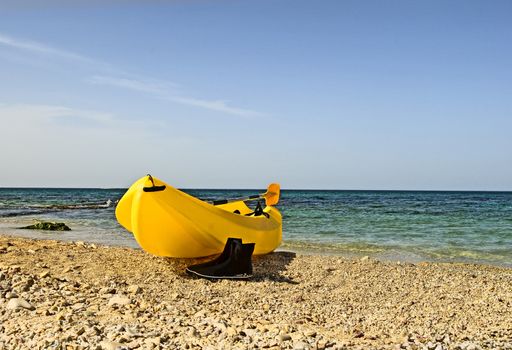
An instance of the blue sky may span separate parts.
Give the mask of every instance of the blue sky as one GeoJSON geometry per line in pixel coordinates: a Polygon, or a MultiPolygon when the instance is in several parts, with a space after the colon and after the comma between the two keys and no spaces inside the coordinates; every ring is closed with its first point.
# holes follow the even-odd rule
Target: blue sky
{"type": "Polygon", "coordinates": [[[6,0],[0,6],[0,165],[0,186],[122,187],[149,172],[178,187],[225,188],[264,188],[270,181],[279,181],[284,188],[375,189],[512,190],[512,3],[508,1],[205,1],[74,1],[72,5],[64,1],[6,0]]]}

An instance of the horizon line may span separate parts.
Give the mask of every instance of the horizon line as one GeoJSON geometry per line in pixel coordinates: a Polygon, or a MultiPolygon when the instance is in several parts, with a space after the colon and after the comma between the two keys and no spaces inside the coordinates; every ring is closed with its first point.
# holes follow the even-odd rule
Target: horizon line
{"type": "MultiPolygon", "coordinates": [[[[493,190],[471,189],[391,189],[346,189],[324,188],[281,188],[281,191],[328,191],[351,192],[480,192],[487,193],[491,192],[512,193],[512,190],[493,190]]],[[[53,187],[31,186],[0,186],[0,190],[11,189],[44,189],[67,190],[126,190],[130,187],[73,187],[75,186],[67,187],[53,187]]],[[[218,190],[241,191],[262,191],[264,188],[227,188],[215,187],[211,188],[203,187],[174,187],[180,190],[218,190]]]]}

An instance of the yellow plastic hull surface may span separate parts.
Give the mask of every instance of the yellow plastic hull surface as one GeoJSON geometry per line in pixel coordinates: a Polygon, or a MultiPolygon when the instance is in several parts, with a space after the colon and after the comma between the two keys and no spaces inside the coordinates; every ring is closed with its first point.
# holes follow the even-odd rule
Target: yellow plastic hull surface
{"type": "Polygon", "coordinates": [[[146,192],[142,189],[154,186],[148,175],[134,182],[119,202],[116,208],[116,216],[119,223],[129,231],[133,233],[136,240],[142,249],[154,255],[181,258],[190,258],[207,256],[220,253],[223,249],[228,237],[242,238],[243,243],[255,243],[255,249],[254,254],[265,254],[271,252],[280,245],[282,238],[282,218],[280,212],[274,207],[268,206],[263,210],[269,214],[269,218],[262,216],[245,216],[250,210],[243,201],[215,206],[184,193],[153,177],[154,185],[159,186],[166,185],[163,191],[146,192]],[[234,210],[239,210],[242,214],[234,214],[234,210]]]}

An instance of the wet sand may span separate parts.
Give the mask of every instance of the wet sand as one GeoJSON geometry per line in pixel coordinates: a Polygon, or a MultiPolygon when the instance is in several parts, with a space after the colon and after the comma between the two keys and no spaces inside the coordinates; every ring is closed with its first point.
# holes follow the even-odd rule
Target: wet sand
{"type": "Polygon", "coordinates": [[[184,271],[187,265],[201,261],[162,258],[151,256],[138,249],[102,246],[87,243],[24,239],[0,235],[0,349],[292,349],[512,349],[512,269],[493,266],[446,263],[411,263],[383,262],[365,258],[360,259],[279,252],[253,258],[254,278],[248,281],[210,281],[187,276],[184,271]]]}

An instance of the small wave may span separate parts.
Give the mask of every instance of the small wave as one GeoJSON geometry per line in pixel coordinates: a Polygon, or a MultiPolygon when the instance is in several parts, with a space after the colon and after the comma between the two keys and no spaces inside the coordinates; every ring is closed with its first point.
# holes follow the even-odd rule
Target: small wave
{"type": "Polygon", "coordinates": [[[68,209],[101,209],[108,208],[112,207],[114,202],[110,199],[109,198],[106,202],[100,203],[91,203],[71,204],[67,204],[61,205],[59,204],[47,206],[44,208],[49,209],[61,209],[59,210],[68,209]]]}
{"type": "Polygon", "coordinates": [[[12,208],[6,211],[0,212],[0,217],[12,217],[34,215],[42,214],[64,210],[70,210],[105,209],[115,207],[118,201],[113,201],[109,198],[106,202],[98,203],[65,204],[43,205],[36,205],[26,206],[22,208],[12,208]]]}
{"type": "Polygon", "coordinates": [[[34,215],[43,214],[51,211],[49,210],[14,210],[16,211],[12,211],[2,212],[0,213],[0,217],[6,218],[13,217],[23,216],[34,215]]]}
{"type": "Polygon", "coordinates": [[[290,240],[284,240],[281,247],[287,249],[293,249],[302,252],[319,252],[333,254],[342,254],[346,253],[353,254],[374,254],[389,249],[386,247],[374,244],[359,242],[347,243],[343,243],[312,241],[290,240]]]}
{"type": "Polygon", "coordinates": [[[56,204],[46,205],[42,204],[25,206],[24,209],[88,209],[107,208],[112,207],[113,203],[117,204],[118,200],[114,203],[111,199],[109,199],[105,202],[94,202],[74,204],[56,204]]]}
{"type": "Polygon", "coordinates": [[[316,232],[313,234],[318,235],[327,236],[331,235],[335,235],[339,232],[332,230],[321,230],[316,232]]]}

